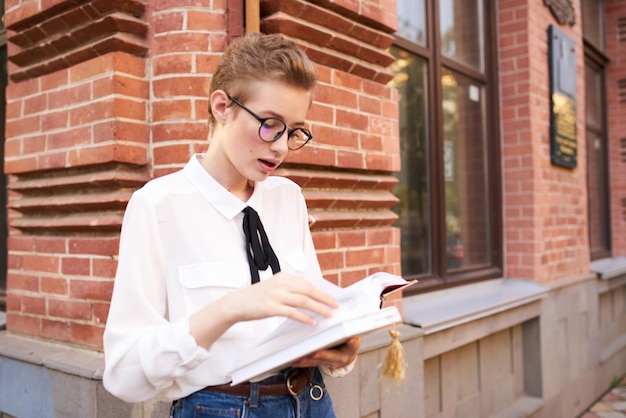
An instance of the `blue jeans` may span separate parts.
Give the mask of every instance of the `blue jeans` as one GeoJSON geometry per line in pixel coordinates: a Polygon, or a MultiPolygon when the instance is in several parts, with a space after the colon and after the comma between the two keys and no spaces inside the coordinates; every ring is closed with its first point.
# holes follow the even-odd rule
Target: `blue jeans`
{"type": "MultiPolygon", "coordinates": [[[[199,391],[177,401],[171,407],[171,418],[307,418],[336,418],[330,396],[326,390],[321,373],[315,368],[311,384],[306,387],[296,396],[286,395],[254,397],[250,396],[240,396],[204,391],[199,391]],[[320,387],[323,391],[323,396],[318,400],[314,400],[312,395],[318,399],[320,387]]],[[[266,381],[279,380],[281,375],[267,379],[266,381]]]]}

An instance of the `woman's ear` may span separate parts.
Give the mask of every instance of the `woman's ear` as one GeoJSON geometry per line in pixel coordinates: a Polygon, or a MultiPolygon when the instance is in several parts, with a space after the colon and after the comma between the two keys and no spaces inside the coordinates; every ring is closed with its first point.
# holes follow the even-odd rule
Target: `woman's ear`
{"type": "Polygon", "coordinates": [[[230,101],[226,93],[222,90],[215,90],[211,95],[209,99],[209,104],[211,108],[212,113],[215,119],[218,124],[224,124],[230,111],[230,107],[228,105],[230,101]]]}

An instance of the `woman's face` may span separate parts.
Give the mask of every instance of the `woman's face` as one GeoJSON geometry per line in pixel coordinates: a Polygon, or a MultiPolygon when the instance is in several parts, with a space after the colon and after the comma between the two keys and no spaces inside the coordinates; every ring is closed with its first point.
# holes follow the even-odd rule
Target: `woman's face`
{"type": "Polygon", "coordinates": [[[252,115],[234,103],[230,102],[224,127],[224,151],[227,159],[235,170],[244,180],[259,181],[265,180],[285,159],[289,151],[287,143],[288,131],[293,128],[304,127],[306,116],[310,106],[312,92],[293,87],[277,81],[252,83],[249,91],[248,98],[241,104],[261,118],[274,118],[282,120],[288,127],[280,138],[273,142],[263,142],[259,136],[260,122],[252,115]]]}

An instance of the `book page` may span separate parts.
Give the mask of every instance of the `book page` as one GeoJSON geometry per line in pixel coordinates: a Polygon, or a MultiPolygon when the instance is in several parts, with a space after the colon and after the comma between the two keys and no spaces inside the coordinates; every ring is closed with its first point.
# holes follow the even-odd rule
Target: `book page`
{"type": "Polygon", "coordinates": [[[230,373],[232,384],[250,380],[254,381],[264,378],[289,365],[295,360],[316,350],[327,348],[339,344],[351,336],[362,335],[401,322],[402,319],[396,307],[389,307],[381,310],[377,310],[358,318],[341,322],[323,330],[312,337],[307,336],[281,349],[275,349],[271,342],[267,346],[273,349],[260,351],[256,349],[248,355],[238,367],[230,373]]]}
{"type": "Polygon", "coordinates": [[[335,287],[334,294],[329,292],[341,305],[333,311],[333,315],[329,318],[307,311],[305,312],[315,320],[315,324],[307,324],[291,319],[286,320],[275,330],[260,342],[258,346],[262,346],[268,342],[272,341],[272,346],[276,348],[281,348],[298,340],[305,336],[313,335],[338,323],[344,321],[363,315],[365,313],[378,309],[378,304],[367,303],[367,299],[362,299],[354,298],[352,293],[348,293],[343,289],[330,283],[329,284],[335,287]]]}
{"type": "Polygon", "coordinates": [[[274,339],[273,347],[279,349],[306,336],[314,335],[319,332],[340,322],[352,319],[380,309],[380,296],[385,289],[404,285],[409,283],[401,277],[384,272],[377,272],[345,288],[340,287],[324,279],[314,283],[317,287],[330,295],[341,304],[333,313],[332,317],[328,318],[306,311],[316,322],[313,326],[290,319],[286,320],[273,332],[260,342],[259,347],[274,339]]]}

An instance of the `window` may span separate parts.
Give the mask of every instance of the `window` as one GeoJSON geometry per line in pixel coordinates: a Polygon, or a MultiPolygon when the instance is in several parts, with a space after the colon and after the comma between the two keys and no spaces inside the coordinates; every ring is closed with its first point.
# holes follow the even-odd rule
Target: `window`
{"type": "Polygon", "coordinates": [[[609,198],[610,194],[609,185],[609,175],[608,144],[605,91],[605,67],[608,61],[604,54],[604,0],[583,0],[582,5],[583,26],[585,50],[585,91],[587,162],[588,208],[589,224],[589,241],[591,260],[611,256],[611,229],[609,198]]]}
{"type": "Polygon", "coordinates": [[[492,35],[492,0],[398,0],[399,27],[391,53],[397,58],[390,68],[395,77],[390,83],[399,90],[399,127],[402,170],[397,175],[399,181],[394,191],[400,202],[394,208],[399,217],[397,224],[401,231],[401,253],[403,276],[420,278],[418,288],[427,289],[501,276],[501,262],[498,154],[496,88],[492,52],[495,46],[487,42],[496,38],[492,35]]]}
{"type": "Polygon", "coordinates": [[[585,40],[595,47],[598,51],[604,51],[605,47],[604,36],[604,0],[582,0],[582,16],[583,32],[585,40]]]}

